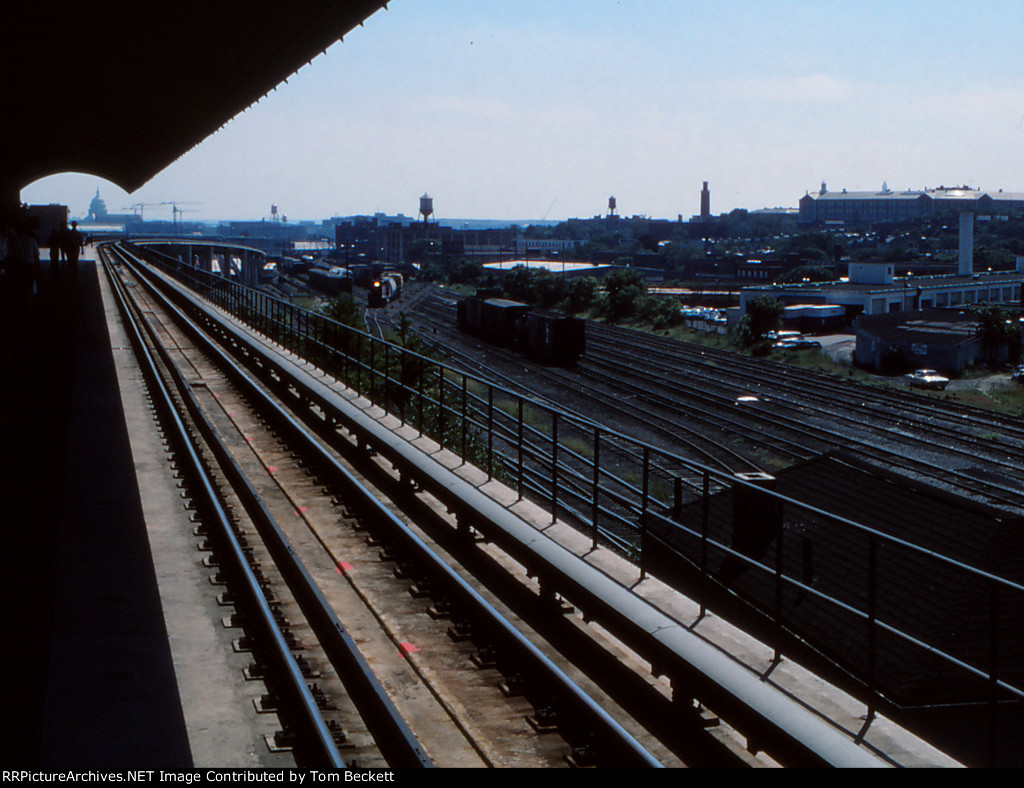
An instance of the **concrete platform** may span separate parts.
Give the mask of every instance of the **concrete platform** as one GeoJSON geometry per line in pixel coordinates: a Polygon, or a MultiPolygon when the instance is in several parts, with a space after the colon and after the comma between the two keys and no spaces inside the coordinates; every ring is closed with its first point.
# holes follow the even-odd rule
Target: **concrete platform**
{"type": "Polygon", "coordinates": [[[84,260],[74,281],[63,271],[54,277],[45,261],[38,293],[14,315],[6,314],[2,332],[2,381],[0,403],[2,420],[6,606],[9,638],[4,656],[9,671],[4,686],[4,706],[17,722],[4,738],[5,768],[155,768],[188,765],[191,761],[119,392],[94,262],[84,260]]]}

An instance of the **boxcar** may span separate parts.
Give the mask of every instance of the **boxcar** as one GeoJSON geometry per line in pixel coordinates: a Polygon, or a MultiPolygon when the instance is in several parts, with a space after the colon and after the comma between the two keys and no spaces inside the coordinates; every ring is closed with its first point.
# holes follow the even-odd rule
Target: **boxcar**
{"type": "Polygon", "coordinates": [[[537,312],[530,312],[526,317],[525,343],[527,352],[534,358],[560,364],[572,364],[585,352],[585,321],[578,318],[570,317],[555,313],[537,312]]]}
{"type": "Polygon", "coordinates": [[[563,364],[573,364],[585,351],[585,321],[556,313],[534,311],[526,304],[499,298],[487,298],[476,296],[464,299],[457,305],[458,325],[461,330],[481,337],[490,342],[514,348],[541,361],[563,364]]]}

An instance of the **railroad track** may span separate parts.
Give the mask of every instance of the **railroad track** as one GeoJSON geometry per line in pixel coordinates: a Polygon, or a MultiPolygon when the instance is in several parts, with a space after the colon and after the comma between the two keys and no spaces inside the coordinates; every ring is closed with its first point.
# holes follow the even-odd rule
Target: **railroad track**
{"type": "MultiPolygon", "coordinates": [[[[612,423],[633,424],[654,443],[666,438],[651,434],[651,424],[661,419],[678,427],[689,423],[691,434],[717,435],[716,445],[740,444],[730,450],[752,464],[773,469],[836,449],[852,450],[885,468],[900,468],[907,474],[974,499],[1019,510],[1024,503],[1019,479],[1024,478],[1024,463],[1015,447],[1024,443],[1024,430],[1018,420],[906,392],[881,390],[773,362],[691,345],[592,322],[588,327],[588,352],[572,371],[531,368],[529,378],[538,381],[537,390],[550,392],[552,387],[574,395],[574,400],[583,403],[603,389],[597,409],[612,423]],[[643,403],[639,419],[634,409],[615,404],[627,401],[643,403]]],[[[450,299],[438,296],[421,304],[419,315],[433,330],[454,329],[454,307],[450,299]]],[[[733,470],[747,470],[733,460],[733,470]]],[[[488,349],[488,356],[502,352],[488,349]]]]}
{"type": "MultiPolygon", "coordinates": [[[[568,401],[577,412],[594,414],[590,417],[621,430],[628,423],[633,436],[662,446],[697,463],[730,473],[760,470],[765,463],[786,462],[811,456],[804,446],[742,426],[740,420],[732,419],[732,431],[723,429],[723,420],[713,421],[698,409],[689,409],[682,419],[679,399],[671,400],[674,412],[667,411],[655,392],[630,383],[636,372],[635,367],[616,371],[616,376],[602,374],[582,363],[569,372],[536,365],[530,367],[527,374],[514,376],[502,371],[497,365],[481,361],[479,354],[459,350],[455,343],[446,343],[445,348],[451,363],[538,400],[549,402],[554,409],[562,409],[568,401]],[[736,449],[736,434],[743,432],[745,444],[736,449]]],[[[450,334],[454,313],[450,305],[439,306],[436,301],[422,306],[416,316],[435,331],[440,328],[443,334],[450,334]]],[[[489,347],[486,355],[499,359],[506,365],[517,362],[513,353],[489,347]]],[[[421,337],[430,338],[430,334],[420,330],[421,337]]]]}
{"type": "Polygon", "coordinates": [[[739,396],[754,394],[766,401],[748,409],[764,429],[802,440],[807,447],[822,452],[837,448],[853,450],[887,468],[899,468],[907,473],[995,505],[1019,507],[1024,503],[1019,480],[1024,478],[1024,464],[1017,449],[1024,437],[1019,421],[958,405],[952,414],[945,412],[946,402],[903,392],[887,392],[820,374],[807,374],[776,363],[748,359],[719,351],[711,353],[685,344],[636,337],[634,332],[600,326],[591,333],[596,353],[587,363],[607,370],[608,374],[621,375],[641,352],[651,386],[667,392],[680,391],[687,399],[700,401],[711,412],[727,413],[739,396]],[[687,379],[713,380],[711,387],[690,384],[687,379]]]}
{"type": "MultiPolygon", "coordinates": [[[[745,761],[700,732],[663,731],[667,744],[658,740],[548,642],[557,642],[583,660],[609,662],[606,645],[581,633],[585,628],[554,601],[551,614],[539,616],[543,636],[485,588],[472,584],[453,557],[460,545],[439,545],[425,530],[401,521],[390,506],[359,499],[356,487],[380,499],[389,479],[370,481],[302,427],[268,387],[240,371],[237,361],[202,336],[205,331],[142,280],[143,273],[121,258],[106,267],[123,300],[124,319],[138,326],[136,343],[153,359],[154,376],[169,396],[162,420],[180,419],[197,459],[189,483],[192,496],[200,485],[213,490],[222,514],[212,514],[214,503],[200,505],[204,532],[199,541],[224,588],[220,598],[238,606],[224,618],[239,629],[238,642],[255,651],[253,674],[269,682],[263,711],[279,713],[283,729],[272,745],[292,749],[299,764],[378,766],[431,766],[679,765],[703,751],[713,763],[745,761]],[[234,544],[245,561],[227,556],[224,543],[234,544]],[[251,575],[251,589],[240,591],[239,577],[251,575]],[[277,644],[277,663],[268,656],[267,641],[277,644]]],[[[637,698],[646,697],[648,726],[658,729],[672,704],[656,684],[605,665],[637,698]]],[[[521,584],[505,592],[519,606],[537,612],[536,590],[521,584]]],[[[476,564],[506,560],[497,554],[476,564]]]]}

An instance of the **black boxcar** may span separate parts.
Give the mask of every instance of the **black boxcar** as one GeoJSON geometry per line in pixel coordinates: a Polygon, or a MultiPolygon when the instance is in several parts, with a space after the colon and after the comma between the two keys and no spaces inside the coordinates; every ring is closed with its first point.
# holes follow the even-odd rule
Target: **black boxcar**
{"type": "Polygon", "coordinates": [[[476,334],[480,334],[483,323],[482,315],[484,299],[473,297],[463,299],[457,304],[458,326],[464,332],[476,334]]]}
{"type": "Polygon", "coordinates": [[[529,355],[540,360],[561,364],[573,364],[585,351],[585,320],[555,313],[539,312],[530,312],[526,317],[525,345],[529,355]]]}
{"type": "Polygon", "coordinates": [[[585,352],[585,321],[556,313],[532,311],[529,305],[500,298],[490,298],[478,296],[463,299],[457,304],[458,325],[461,330],[481,337],[493,343],[512,347],[541,361],[563,364],[573,364],[585,352]]]}
{"type": "Polygon", "coordinates": [[[488,299],[483,302],[481,332],[484,337],[495,343],[510,345],[514,345],[518,335],[517,322],[528,314],[530,309],[527,304],[501,299],[488,299]]]}

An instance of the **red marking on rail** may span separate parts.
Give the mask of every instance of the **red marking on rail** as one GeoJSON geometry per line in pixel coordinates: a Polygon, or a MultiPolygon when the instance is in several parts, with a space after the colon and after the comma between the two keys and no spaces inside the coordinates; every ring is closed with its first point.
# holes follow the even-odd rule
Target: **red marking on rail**
{"type": "Polygon", "coordinates": [[[270,466],[266,469],[269,471],[267,472],[272,474],[277,472],[277,470],[278,470],[276,466],[270,466]]]}
{"type": "Polygon", "coordinates": [[[336,570],[340,574],[352,570],[354,566],[344,561],[338,561],[336,566],[336,570]]]}
{"type": "Polygon", "coordinates": [[[404,654],[409,654],[420,651],[421,649],[413,644],[408,642],[400,644],[400,651],[404,654]]]}

